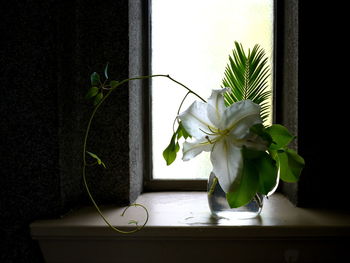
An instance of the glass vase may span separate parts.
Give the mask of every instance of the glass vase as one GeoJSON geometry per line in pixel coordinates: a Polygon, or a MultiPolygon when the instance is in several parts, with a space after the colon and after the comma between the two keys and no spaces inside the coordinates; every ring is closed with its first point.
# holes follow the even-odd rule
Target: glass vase
{"type": "Polygon", "coordinates": [[[262,209],[263,205],[263,200],[264,196],[257,193],[249,203],[243,206],[236,208],[230,208],[230,207],[226,199],[226,195],[222,188],[217,180],[214,180],[215,174],[211,172],[207,185],[208,201],[212,216],[217,219],[244,219],[253,218],[257,217],[260,213],[262,209]]]}

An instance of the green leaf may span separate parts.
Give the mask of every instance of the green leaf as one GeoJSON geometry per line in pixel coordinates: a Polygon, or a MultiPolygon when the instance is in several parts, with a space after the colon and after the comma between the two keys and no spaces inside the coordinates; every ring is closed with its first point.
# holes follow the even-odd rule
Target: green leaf
{"type": "Polygon", "coordinates": [[[118,84],[119,82],[115,80],[111,80],[113,81],[110,81],[110,86],[111,88],[115,88],[118,84]]]}
{"type": "Polygon", "coordinates": [[[106,166],[104,162],[102,161],[101,160],[99,165],[102,165],[105,169],[106,167],[106,166]]]}
{"type": "Polygon", "coordinates": [[[100,103],[103,98],[103,93],[101,92],[97,94],[94,100],[94,104],[95,106],[100,103]]]}
{"type": "Polygon", "coordinates": [[[175,161],[177,153],[180,149],[180,147],[178,141],[181,137],[184,137],[186,139],[190,136],[184,128],[180,122],[178,127],[174,134],[173,134],[170,142],[166,149],[163,152],[163,156],[166,161],[167,165],[169,165],[175,161]]]}
{"type": "Polygon", "coordinates": [[[178,152],[180,147],[179,146],[178,142],[175,142],[177,134],[176,132],[175,132],[172,137],[170,142],[166,149],[163,152],[163,156],[165,160],[167,165],[169,165],[175,161],[177,152],[178,152]]]}
{"type": "Polygon", "coordinates": [[[291,149],[287,149],[283,150],[280,150],[277,152],[278,156],[280,175],[281,180],[292,183],[298,181],[298,180],[300,176],[301,172],[305,165],[305,163],[304,159],[293,150],[291,149]]]}
{"type": "Polygon", "coordinates": [[[106,167],[106,166],[102,160],[95,154],[88,151],[85,152],[88,153],[91,157],[95,159],[99,165],[102,165],[105,169],[106,167]]]}
{"type": "Polygon", "coordinates": [[[100,84],[100,77],[98,73],[94,72],[93,74],[92,72],[90,79],[91,77],[91,85],[94,86],[99,86],[100,84]]]}
{"type": "Polygon", "coordinates": [[[232,188],[226,195],[226,198],[231,208],[236,208],[245,205],[250,202],[256,193],[259,185],[259,177],[253,161],[248,159],[244,159],[242,172],[241,177],[239,183],[236,183],[232,188]]]}
{"type": "Polygon", "coordinates": [[[181,122],[180,122],[176,132],[177,136],[177,140],[178,140],[182,137],[184,137],[184,139],[188,139],[187,138],[192,136],[186,131],[181,122]]]}
{"type": "Polygon", "coordinates": [[[242,153],[245,159],[256,159],[261,158],[264,154],[266,152],[257,150],[250,148],[246,148],[248,147],[243,146],[242,151],[242,153]]]}
{"type": "Polygon", "coordinates": [[[100,158],[95,154],[88,151],[85,152],[87,153],[92,157],[97,160],[98,159],[100,158]]]}
{"type": "Polygon", "coordinates": [[[175,147],[176,154],[180,149],[180,147],[178,142],[176,142],[175,147]]]}
{"type": "Polygon", "coordinates": [[[300,175],[302,170],[305,166],[305,161],[297,152],[292,149],[286,149],[286,154],[287,152],[289,162],[289,166],[293,173],[298,179],[300,175]]]}
{"type": "Polygon", "coordinates": [[[265,129],[271,135],[273,142],[270,147],[270,148],[274,150],[278,150],[283,148],[287,146],[291,141],[293,141],[296,137],[291,134],[290,133],[287,128],[282,125],[276,124],[273,125],[265,129]]]}
{"type": "Polygon", "coordinates": [[[185,139],[193,137],[186,131],[181,122],[180,121],[181,132],[182,130],[182,135],[184,138],[185,139]]]}
{"type": "Polygon", "coordinates": [[[265,151],[261,158],[258,159],[254,162],[256,166],[256,168],[259,173],[259,183],[258,192],[262,194],[267,195],[276,186],[277,182],[278,169],[276,163],[276,161],[267,153],[265,151]]]}
{"type": "Polygon", "coordinates": [[[85,97],[87,99],[89,99],[97,95],[99,90],[98,87],[91,87],[87,93],[85,97]]]}
{"type": "Polygon", "coordinates": [[[104,74],[106,79],[108,79],[108,68],[109,64],[108,62],[104,70],[104,74]]]}
{"type": "Polygon", "coordinates": [[[266,140],[268,147],[273,141],[272,136],[269,134],[263,124],[255,124],[257,125],[253,125],[250,129],[250,131],[256,134],[261,137],[265,142],[266,140]]]}
{"type": "Polygon", "coordinates": [[[275,186],[277,182],[278,168],[275,160],[271,155],[264,151],[259,151],[242,147],[242,154],[245,161],[250,161],[251,165],[253,165],[255,169],[258,174],[259,179],[259,183],[258,192],[262,194],[267,195],[275,186]]]}

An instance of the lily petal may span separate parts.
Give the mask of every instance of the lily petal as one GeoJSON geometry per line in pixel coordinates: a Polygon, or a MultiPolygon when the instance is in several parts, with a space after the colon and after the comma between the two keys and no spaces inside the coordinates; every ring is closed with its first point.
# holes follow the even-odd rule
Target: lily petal
{"type": "Polygon", "coordinates": [[[212,123],[209,119],[207,114],[207,110],[208,104],[203,102],[195,101],[189,108],[178,116],[179,118],[182,122],[182,124],[187,132],[193,137],[197,139],[201,139],[207,135],[206,133],[211,133],[210,129],[207,127],[213,127],[212,123]]]}
{"type": "Polygon", "coordinates": [[[223,129],[229,129],[233,131],[230,133],[238,139],[241,139],[248,135],[251,126],[262,122],[260,115],[260,106],[254,103],[250,100],[244,100],[235,103],[231,106],[226,109],[223,115],[222,121],[219,127],[223,129]]]}
{"type": "Polygon", "coordinates": [[[207,102],[208,106],[208,117],[213,124],[217,127],[219,125],[222,118],[223,112],[224,112],[226,108],[223,95],[227,90],[228,89],[216,89],[212,90],[212,93],[207,102]]]}
{"type": "Polygon", "coordinates": [[[211,162],[213,166],[213,171],[218,180],[221,187],[226,193],[229,192],[230,188],[234,182],[238,179],[242,169],[243,165],[243,160],[241,150],[240,148],[235,146],[231,141],[226,138],[216,142],[211,153],[211,162]]]}
{"type": "Polygon", "coordinates": [[[253,125],[262,123],[260,116],[261,115],[257,116],[250,116],[246,117],[237,123],[235,125],[235,129],[230,133],[237,139],[242,139],[247,137],[250,133],[250,129],[253,125]]]}
{"type": "Polygon", "coordinates": [[[192,142],[187,142],[189,141],[184,142],[183,147],[183,158],[182,156],[183,161],[187,161],[191,159],[199,154],[203,151],[211,151],[213,144],[210,144],[208,140],[204,139],[200,139],[202,140],[196,140],[192,142]]]}

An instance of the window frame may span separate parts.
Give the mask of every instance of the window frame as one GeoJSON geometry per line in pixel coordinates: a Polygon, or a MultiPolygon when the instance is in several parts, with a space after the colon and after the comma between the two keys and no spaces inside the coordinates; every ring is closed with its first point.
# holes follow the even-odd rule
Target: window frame
{"type": "MultiPolygon", "coordinates": [[[[152,179],[152,115],[151,117],[152,110],[152,90],[151,81],[145,79],[145,89],[144,104],[145,114],[144,118],[145,122],[144,128],[145,134],[145,160],[144,183],[144,191],[167,191],[171,190],[176,191],[182,190],[197,191],[205,191],[206,189],[207,180],[200,179],[186,180],[178,180],[174,179],[170,180],[164,179],[152,179]]],[[[274,35],[273,70],[273,122],[284,123],[283,114],[283,101],[284,95],[282,90],[284,78],[283,73],[286,69],[283,58],[284,46],[284,6],[285,8],[284,1],[280,1],[274,0],[274,14],[273,29],[274,35]]],[[[152,0],[147,0],[145,3],[143,17],[143,35],[145,40],[144,45],[145,58],[147,61],[145,71],[147,74],[151,74],[151,65],[152,49],[151,36],[152,30],[151,26],[152,0]]]]}

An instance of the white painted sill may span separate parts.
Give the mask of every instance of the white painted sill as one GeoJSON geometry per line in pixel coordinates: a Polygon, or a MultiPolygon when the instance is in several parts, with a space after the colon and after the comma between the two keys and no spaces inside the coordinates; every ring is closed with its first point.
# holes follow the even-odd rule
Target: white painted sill
{"type": "MultiPolygon", "coordinates": [[[[265,201],[261,215],[255,219],[231,221],[224,220],[216,221],[211,218],[205,192],[154,192],[142,194],[136,202],[147,207],[150,215],[149,222],[143,230],[129,235],[124,235],[113,232],[104,222],[93,208],[88,207],[75,211],[60,219],[35,221],[31,225],[32,238],[38,240],[47,262],[186,262],[240,262],[331,262],[346,255],[350,242],[350,213],[345,213],[306,209],[294,207],[286,198],[279,194],[275,194],[265,201]]],[[[126,229],[130,219],[137,220],[141,223],[145,216],[144,211],[139,208],[130,208],[124,217],[120,216],[124,208],[103,207],[103,211],[113,225],[126,229]]]]}

